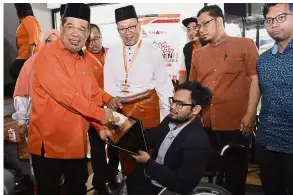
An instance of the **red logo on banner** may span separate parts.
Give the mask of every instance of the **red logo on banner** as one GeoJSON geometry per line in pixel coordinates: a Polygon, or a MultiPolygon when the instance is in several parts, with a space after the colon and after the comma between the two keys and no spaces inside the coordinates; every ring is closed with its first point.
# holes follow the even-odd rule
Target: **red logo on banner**
{"type": "Polygon", "coordinates": [[[168,45],[166,41],[162,42],[156,42],[154,41],[153,43],[155,47],[159,48],[162,52],[163,57],[165,60],[165,62],[169,62],[170,63],[174,62],[178,62],[178,54],[175,53],[173,47],[172,49],[170,45],[168,45]]]}
{"type": "Polygon", "coordinates": [[[162,35],[167,33],[165,31],[155,30],[154,31],[150,31],[149,34],[156,35],[162,35]]]}

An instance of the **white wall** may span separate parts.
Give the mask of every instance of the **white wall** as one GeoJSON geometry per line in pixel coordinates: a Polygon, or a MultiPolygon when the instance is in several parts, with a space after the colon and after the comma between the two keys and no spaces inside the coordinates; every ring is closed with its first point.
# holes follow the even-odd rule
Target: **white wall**
{"type": "Polygon", "coordinates": [[[45,3],[31,3],[35,17],[37,18],[40,23],[42,31],[41,38],[42,41],[44,35],[46,32],[47,31],[53,27],[52,22],[51,10],[47,8],[47,4],[45,3]]]}

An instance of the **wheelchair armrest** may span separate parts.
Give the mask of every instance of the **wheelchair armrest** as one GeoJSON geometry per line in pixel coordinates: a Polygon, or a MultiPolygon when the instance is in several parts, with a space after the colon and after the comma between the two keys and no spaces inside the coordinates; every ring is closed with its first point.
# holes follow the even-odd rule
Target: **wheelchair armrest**
{"type": "Polygon", "coordinates": [[[236,144],[227,144],[229,145],[225,145],[222,149],[220,153],[220,156],[224,156],[227,151],[230,150],[242,151],[243,152],[245,148],[245,147],[244,145],[236,144]]]}

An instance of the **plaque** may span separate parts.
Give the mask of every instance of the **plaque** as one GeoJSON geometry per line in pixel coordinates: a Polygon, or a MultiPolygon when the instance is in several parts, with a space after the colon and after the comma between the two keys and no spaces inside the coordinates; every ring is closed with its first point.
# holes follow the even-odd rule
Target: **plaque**
{"type": "MultiPolygon", "coordinates": [[[[120,116],[120,120],[118,123],[114,124],[109,124],[108,126],[112,131],[112,136],[110,140],[109,144],[119,149],[135,155],[139,155],[139,150],[146,151],[147,151],[147,148],[142,125],[141,121],[133,117],[126,118],[122,115],[123,117],[120,116]]],[[[114,116],[116,115],[117,116],[115,113],[114,116]]]]}

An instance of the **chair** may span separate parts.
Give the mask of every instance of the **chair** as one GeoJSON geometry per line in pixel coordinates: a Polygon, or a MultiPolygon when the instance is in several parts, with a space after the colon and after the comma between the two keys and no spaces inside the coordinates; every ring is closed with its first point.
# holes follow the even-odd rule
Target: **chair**
{"type": "MultiPolygon", "coordinates": [[[[222,187],[218,185],[210,183],[199,183],[194,189],[193,191],[188,194],[189,195],[215,195],[213,194],[222,195],[232,195],[231,193],[222,187]]],[[[180,195],[180,194],[170,191],[166,188],[165,188],[157,195],[180,195]]]]}

